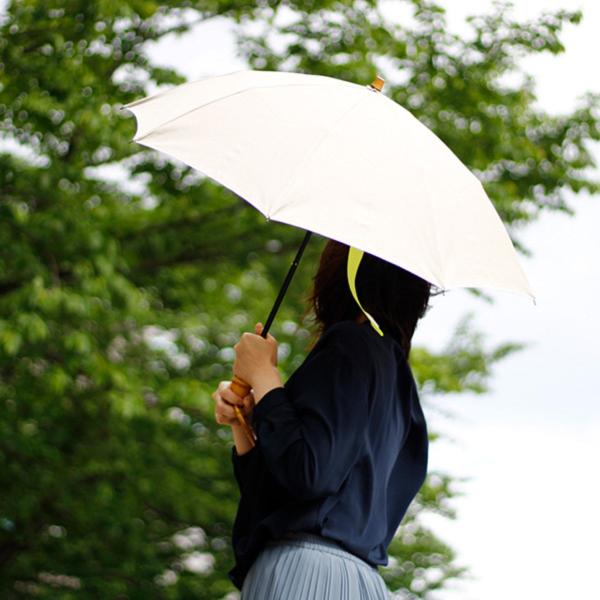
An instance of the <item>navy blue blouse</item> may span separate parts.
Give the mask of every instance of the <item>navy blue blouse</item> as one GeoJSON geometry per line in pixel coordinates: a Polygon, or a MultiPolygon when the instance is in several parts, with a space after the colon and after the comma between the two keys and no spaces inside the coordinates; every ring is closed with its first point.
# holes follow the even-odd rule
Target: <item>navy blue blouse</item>
{"type": "Polygon", "coordinates": [[[387,549],[409,505],[424,482],[427,470],[428,440],[426,424],[412,373],[399,343],[388,334],[380,336],[368,322],[342,321],[328,328],[284,386],[269,390],[254,408],[253,421],[258,443],[242,456],[232,447],[233,470],[240,490],[240,499],[232,533],[232,541],[236,564],[228,573],[230,580],[241,590],[244,578],[266,541],[283,537],[288,532],[302,531],[314,533],[334,540],[347,550],[374,566],[388,564],[387,549]]]}

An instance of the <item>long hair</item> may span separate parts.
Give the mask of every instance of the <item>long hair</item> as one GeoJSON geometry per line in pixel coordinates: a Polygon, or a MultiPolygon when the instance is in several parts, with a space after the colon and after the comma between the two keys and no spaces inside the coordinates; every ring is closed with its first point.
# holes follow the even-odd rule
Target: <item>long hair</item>
{"type": "MultiPolygon", "coordinates": [[[[391,335],[401,346],[407,360],[410,353],[412,339],[418,320],[423,317],[429,307],[428,302],[434,286],[420,277],[396,265],[365,252],[361,261],[356,277],[356,291],[362,305],[375,319],[385,335],[391,335]]],[[[347,260],[349,249],[348,245],[329,239],[322,252],[318,268],[313,278],[313,287],[308,299],[307,315],[312,310],[312,317],[317,326],[317,336],[335,323],[346,320],[355,320],[363,313],[350,292],[347,277],[347,260]]]]}

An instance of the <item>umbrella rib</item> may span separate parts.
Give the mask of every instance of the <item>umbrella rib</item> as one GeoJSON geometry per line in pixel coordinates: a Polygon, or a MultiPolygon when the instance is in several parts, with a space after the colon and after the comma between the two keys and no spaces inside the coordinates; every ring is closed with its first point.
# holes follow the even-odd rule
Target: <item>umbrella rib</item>
{"type": "MultiPolygon", "coordinates": [[[[132,141],[138,142],[147,137],[159,129],[169,124],[198,110],[215,103],[243,93],[260,89],[288,87],[316,87],[324,85],[322,84],[282,84],[266,86],[255,86],[243,89],[220,97],[195,107],[161,123],[140,137],[134,137],[132,141]]],[[[350,82],[345,82],[351,85],[357,85],[350,82]]]]}

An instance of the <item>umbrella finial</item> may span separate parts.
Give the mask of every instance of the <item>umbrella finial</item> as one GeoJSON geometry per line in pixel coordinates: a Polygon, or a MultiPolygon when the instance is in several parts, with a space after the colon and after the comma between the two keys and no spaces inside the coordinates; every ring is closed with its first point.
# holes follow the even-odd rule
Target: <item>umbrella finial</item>
{"type": "Polygon", "coordinates": [[[376,90],[377,91],[381,92],[383,88],[385,81],[383,78],[378,75],[377,75],[373,82],[369,84],[369,87],[376,90]]]}

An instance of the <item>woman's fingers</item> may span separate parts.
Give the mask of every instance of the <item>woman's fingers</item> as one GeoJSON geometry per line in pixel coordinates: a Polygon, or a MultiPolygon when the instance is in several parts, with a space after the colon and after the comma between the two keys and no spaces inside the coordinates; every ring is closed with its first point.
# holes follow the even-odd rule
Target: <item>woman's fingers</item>
{"type": "MultiPolygon", "coordinates": [[[[234,406],[228,403],[222,399],[218,399],[216,412],[218,412],[224,423],[230,425],[237,424],[238,420],[235,411],[234,406]]],[[[242,406],[238,407],[243,415],[245,411],[242,406]]]]}
{"type": "Polygon", "coordinates": [[[228,381],[224,381],[219,384],[219,390],[221,397],[231,404],[241,405],[243,402],[243,398],[234,393],[230,386],[232,382],[228,381]]]}
{"type": "Polygon", "coordinates": [[[233,425],[239,423],[234,409],[234,405],[238,406],[241,413],[246,417],[251,413],[255,405],[254,396],[252,391],[243,398],[234,393],[230,388],[231,381],[223,381],[219,383],[217,390],[211,396],[215,402],[215,419],[217,423],[225,425],[233,425]]]}
{"type": "Polygon", "coordinates": [[[217,423],[225,425],[232,425],[238,422],[233,405],[238,405],[243,414],[247,412],[244,406],[244,399],[236,395],[229,387],[231,381],[222,381],[211,397],[215,402],[215,419],[217,423]]]}
{"type": "Polygon", "coordinates": [[[230,424],[236,420],[234,412],[232,407],[224,403],[222,399],[218,399],[216,409],[215,411],[216,421],[221,424],[230,424]]]}
{"type": "MultiPolygon", "coordinates": [[[[278,361],[277,350],[277,346],[278,344],[275,338],[268,332],[266,339],[271,345],[271,360],[272,364],[276,366],[278,361]]],[[[255,332],[257,335],[261,335],[263,328],[262,322],[257,322],[255,326],[255,332]]]]}
{"type": "MultiPolygon", "coordinates": [[[[263,326],[261,322],[257,322],[255,326],[255,332],[258,336],[262,334],[263,326]]],[[[267,333],[267,335],[266,339],[269,341],[277,343],[276,339],[270,334],[272,333],[267,333]]]]}

